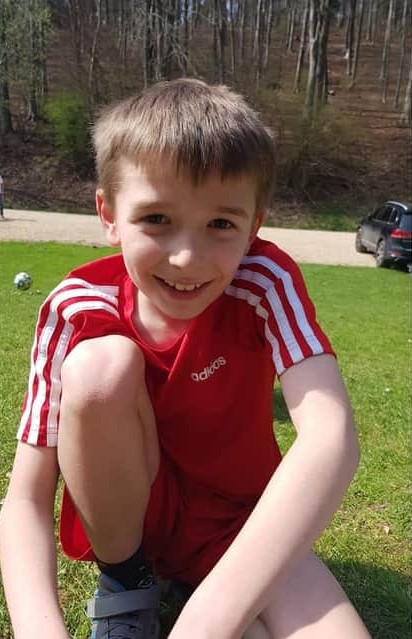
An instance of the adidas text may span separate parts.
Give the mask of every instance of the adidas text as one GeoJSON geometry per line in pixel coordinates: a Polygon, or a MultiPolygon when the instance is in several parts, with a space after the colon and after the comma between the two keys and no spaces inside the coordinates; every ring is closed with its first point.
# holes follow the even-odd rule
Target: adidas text
{"type": "Polygon", "coordinates": [[[196,373],[192,373],[191,376],[192,380],[197,382],[206,380],[214,374],[218,369],[227,364],[226,360],[223,356],[219,356],[212,362],[207,366],[200,372],[196,373]]]}

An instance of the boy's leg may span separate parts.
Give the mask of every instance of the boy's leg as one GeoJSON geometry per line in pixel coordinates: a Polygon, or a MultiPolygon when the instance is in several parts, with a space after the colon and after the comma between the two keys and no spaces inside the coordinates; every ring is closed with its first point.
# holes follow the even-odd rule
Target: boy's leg
{"type": "Polygon", "coordinates": [[[299,561],[291,571],[273,591],[269,605],[260,616],[267,628],[272,639],[371,639],[369,634],[354,608],[333,576],[326,567],[313,553],[309,553],[303,560],[299,561]]]}
{"type": "Polygon", "coordinates": [[[119,563],[130,557],[141,544],[143,523],[151,486],[158,470],[159,452],[154,415],[146,387],[144,359],[140,350],[132,341],[120,336],[108,336],[81,342],[67,358],[62,369],[62,397],[61,401],[58,452],[61,471],[96,556],[106,563],[119,563]]]}
{"type": "Polygon", "coordinates": [[[82,342],[72,352],[65,361],[62,371],[62,392],[58,447],[58,455],[61,471],[96,557],[101,573],[97,597],[88,602],[88,616],[93,618],[91,639],[113,639],[120,636],[130,639],[155,639],[157,632],[158,587],[150,567],[140,550],[144,519],[151,488],[159,467],[159,450],[154,415],[146,387],[144,358],[140,350],[132,341],[120,336],[108,336],[82,342]]]}

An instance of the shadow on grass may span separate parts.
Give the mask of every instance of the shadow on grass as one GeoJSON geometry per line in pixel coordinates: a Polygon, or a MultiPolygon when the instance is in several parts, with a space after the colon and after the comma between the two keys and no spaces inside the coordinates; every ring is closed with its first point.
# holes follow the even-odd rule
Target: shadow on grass
{"type": "MultiPolygon", "coordinates": [[[[411,624],[410,619],[411,603],[407,580],[403,575],[377,566],[363,564],[358,562],[343,562],[327,561],[326,563],[341,585],[355,606],[368,629],[373,639],[405,639],[411,636],[411,624]]],[[[173,585],[163,596],[160,611],[161,627],[160,639],[166,639],[190,594],[191,590],[180,583],[176,589],[173,585]]]]}
{"type": "Polygon", "coordinates": [[[411,613],[411,585],[406,576],[379,566],[354,562],[324,561],[337,579],[355,606],[371,634],[373,639],[405,639],[412,636],[411,613]]]}

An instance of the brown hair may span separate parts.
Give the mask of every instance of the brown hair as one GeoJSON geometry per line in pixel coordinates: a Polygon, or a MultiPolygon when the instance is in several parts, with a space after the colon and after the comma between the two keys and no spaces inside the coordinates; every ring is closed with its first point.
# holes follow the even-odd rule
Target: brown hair
{"type": "Polygon", "coordinates": [[[93,129],[93,135],[99,184],[104,190],[109,201],[113,202],[116,186],[122,178],[117,174],[118,160],[123,157],[136,163],[158,157],[164,154],[176,161],[177,172],[181,168],[187,169],[196,184],[211,171],[217,170],[223,179],[243,173],[254,175],[257,183],[257,207],[268,205],[273,190],[275,157],[275,149],[272,137],[255,112],[242,97],[224,86],[212,86],[196,79],[179,79],[179,80],[159,82],[144,90],[138,95],[104,109],[93,129]]]}

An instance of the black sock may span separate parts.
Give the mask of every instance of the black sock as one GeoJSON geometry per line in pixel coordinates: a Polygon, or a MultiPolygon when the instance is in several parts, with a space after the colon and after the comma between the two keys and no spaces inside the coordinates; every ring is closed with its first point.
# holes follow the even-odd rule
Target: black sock
{"type": "Polygon", "coordinates": [[[96,563],[101,572],[110,577],[116,580],[123,585],[126,590],[132,590],[138,588],[147,588],[153,583],[154,577],[151,565],[144,557],[140,547],[134,554],[123,562],[115,563],[107,563],[102,561],[96,557],[96,563]]]}

